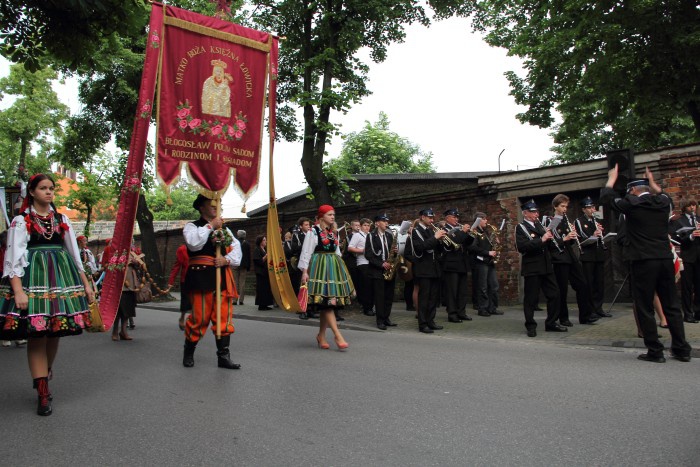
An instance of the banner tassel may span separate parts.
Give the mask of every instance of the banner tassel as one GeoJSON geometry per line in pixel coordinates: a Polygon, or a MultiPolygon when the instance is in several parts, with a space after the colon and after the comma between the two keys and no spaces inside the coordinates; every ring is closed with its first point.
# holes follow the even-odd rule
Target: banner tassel
{"type": "Polygon", "coordinates": [[[246,206],[245,201],[241,210],[241,213],[245,214],[247,210],[246,211],[246,206]]]}

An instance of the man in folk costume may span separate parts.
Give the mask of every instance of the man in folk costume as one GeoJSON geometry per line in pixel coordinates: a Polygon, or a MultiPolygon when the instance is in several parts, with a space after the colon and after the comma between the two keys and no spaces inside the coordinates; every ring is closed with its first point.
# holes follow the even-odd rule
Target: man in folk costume
{"type": "Polygon", "coordinates": [[[220,268],[221,288],[221,339],[216,339],[218,367],[230,369],[239,369],[240,365],[230,360],[230,335],[235,331],[231,320],[233,309],[233,300],[238,297],[230,266],[239,266],[242,256],[240,244],[228,228],[223,227],[223,219],[217,216],[216,207],[209,198],[199,194],[193,203],[193,208],[199,211],[201,216],[198,220],[187,224],[182,231],[189,258],[189,262],[185,283],[193,310],[186,322],[183,365],[191,368],[194,364],[194,352],[197,344],[206,332],[207,328],[211,322],[213,333],[217,328],[216,269],[220,268]],[[217,247],[222,254],[217,258],[217,247]],[[226,253],[227,247],[231,250],[226,253]]]}

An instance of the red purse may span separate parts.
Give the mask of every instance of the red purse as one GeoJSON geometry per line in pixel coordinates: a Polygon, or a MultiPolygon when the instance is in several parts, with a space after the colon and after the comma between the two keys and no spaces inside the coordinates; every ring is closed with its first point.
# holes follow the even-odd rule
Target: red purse
{"type": "Polygon", "coordinates": [[[300,288],[297,298],[302,312],[306,312],[308,303],[308,288],[306,284],[302,284],[300,288]]]}

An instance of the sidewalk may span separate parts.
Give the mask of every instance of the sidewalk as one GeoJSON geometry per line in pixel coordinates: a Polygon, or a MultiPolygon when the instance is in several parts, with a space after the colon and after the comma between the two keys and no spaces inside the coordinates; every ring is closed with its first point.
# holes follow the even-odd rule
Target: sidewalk
{"type": "MultiPolygon", "coordinates": [[[[643,340],[637,337],[637,332],[630,304],[616,304],[612,311],[613,318],[602,318],[594,325],[580,325],[573,319],[574,326],[565,333],[552,333],[544,331],[544,311],[536,312],[535,317],[538,322],[538,335],[534,338],[528,338],[525,333],[522,306],[500,307],[504,315],[482,317],[468,311],[473,320],[460,323],[448,323],[444,307],[438,309],[436,323],[445,327],[432,336],[445,337],[516,340],[532,342],[543,341],[564,345],[581,346],[600,346],[644,349],[643,340]]],[[[345,321],[338,323],[341,329],[361,330],[382,333],[418,333],[415,312],[406,311],[404,302],[395,302],[391,314],[391,320],[399,325],[383,332],[376,328],[376,318],[363,315],[359,309],[353,308],[340,312],[345,321]]],[[[246,319],[298,325],[318,326],[318,319],[300,320],[297,315],[276,308],[266,311],[260,311],[254,304],[254,296],[246,296],[246,305],[235,306],[234,319],[246,319]]],[[[693,348],[693,357],[700,357],[700,323],[694,324],[685,323],[686,338],[693,348]]],[[[154,309],[179,312],[179,293],[171,293],[178,300],[167,302],[155,302],[137,305],[141,310],[154,309]]],[[[668,349],[670,345],[670,335],[667,329],[658,328],[662,341],[668,349]]],[[[572,304],[570,308],[575,318],[576,305],[572,304]]],[[[609,310],[609,305],[605,305],[604,310],[609,310]]],[[[172,322],[176,326],[176,317],[172,322]]]]}

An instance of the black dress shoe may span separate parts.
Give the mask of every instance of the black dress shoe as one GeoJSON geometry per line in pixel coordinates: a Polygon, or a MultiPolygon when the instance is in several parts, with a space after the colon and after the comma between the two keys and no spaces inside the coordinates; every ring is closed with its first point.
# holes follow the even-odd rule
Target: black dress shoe
{"type": "Polygon", "coordinates": [[[444,329],[444,327],[436,324],[434,323],[429,323],[428,326],[429,329],[434,330],[440,330],[444,329]]]}
{"type": "Polygon", "coordinates": [[[416,308],[412,306],[407,306],[406,309],[406,311],[416,311],[416,308]]]}
{"type": "Polygon", "coordinates": [[[387,326],[383,323],[377,323],[377,328],[381,330],[387,330],[387,326]]]}
{"type": "Polygon", "coordinates": [[[536,330],[534,329],[528,329],[527,332],[527,336],[530,337],[536,337],[537,335],[536,330]]]}
{"type": "Polygon", "coordinates": [[[339,315],[336,317],[336,321],[345,321],[345,318],[339,315]]]}
{"type": "Polygon", "coordinates": [[[561,325],[567,327],[573,327],[573,323],[569,320],[565,320],[560,322],[561,325]]]}
{"type": "Polygon", "coordinates": [[[473,318],[466,314],[460,315],[458,313],[458,318],[464,321],[471,321],[472,319],[473,318]]]}
{"type": "Polygon", "coordinates": [[[593,325],[597,324],[597,319],[589,319],[587,320],[580,320],[579,323],[583,325],[593,325]]]}
{"type": "Polygon", "coordinates": [[[488,317],[492,315],[489,312],[485,311],[480,311],[476,314],[478,314],[478,316],[488,317]]]}
{"type": "Polygon", "coordinates": [[[642,354],[638,355],[638,359],[643,361],[657,363],[664,363],[667,361],[666,360],[663,355],[659,356],[654,356],[647,353],[646,354],[642,354]]]}
{"type": "Polygon", "coordinates": [[[504,315],[504,312],[496,309],[496,310],[489,311],[489,314],[492,315],[504,315]]]}
{"type": "Polygon", "coordinates": [[[319,314],[314,312],[307,312],[308,317],[313,319],[317,319],[319,318],[319,314]]]}
{"type": "Polygon", "coordinates": [[[309,318],[307,313],[303,312],[299,314],[299,318],[303,320],[308,320],[309,318]]]}
{"type": "Polygon", "coordinates": [[[385,325],[388,326],[397,326],[397,324],[393,322],[388,319],[387,318],[384,322],[385,325]]]}
{"type": "Polygon", "coordinates": [[[545,327],[545,331],[548,332],[566,332],[569,330],[565,327],[557,324],[551,326],[545,327]]]}
{"type": "Polygon", "coordinates": [[[368,311],[363,311],[363,314],[367,316],[374,316],[377,314],[374,311],[370,310],[368,311]]]}
{"type": "Polygon", "coordinates": [[[434,333],[434,331],[428,327],[421,327],[423,328],[419,328],[419,332],[423,333],[430,334],[434,333]]]}
{"type": "Polygon", "coordinates": [[[677,355],[672,353],[671,356],[671,358],[682,362],[686,362],[686,363],[691,361],[691,357],[690,355],[684,356],[677,355]]]}
{"type": "Polygon", "coordinates": [[[260,306],[259,305],[258,310],[263,311],[272,310],[272,307],[266,306],[260,306]]]}
{"type": "Polygon", "coordinates": [[[595,314],[600,317],[612,317],[612,314],[604,311],[600,312],[596,312],[595,314]]]}
{"type": "Polygon", "coordinates": [[[453,323],[461,323],[464,321],[460,319],[455,317],[448,317],[448,322],[453,323]]]}
{"type": "Polygon", "coordinates": [[[534,311],[543,311],[543,309],[539,306],[535,306],[534,311]]]}
{"type": "Polygon", "coordinates": [[[684,322],[689,323],[698,323],[699,321],[694,318],[684,318],[684,322]]]}

